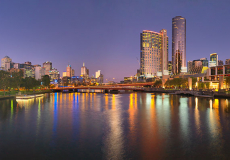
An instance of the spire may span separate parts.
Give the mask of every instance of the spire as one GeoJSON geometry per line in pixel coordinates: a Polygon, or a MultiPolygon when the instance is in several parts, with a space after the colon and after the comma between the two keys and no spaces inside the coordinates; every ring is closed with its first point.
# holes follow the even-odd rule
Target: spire
{"type": "Polygon", "coordinates": [[[83,61],[83,66],[84,68],[85,64],[83,61]]]}

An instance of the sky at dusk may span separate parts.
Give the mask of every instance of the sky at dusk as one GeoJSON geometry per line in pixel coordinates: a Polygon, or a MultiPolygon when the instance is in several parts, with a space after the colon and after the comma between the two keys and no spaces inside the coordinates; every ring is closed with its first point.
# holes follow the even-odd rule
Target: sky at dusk
{"type": "Polygon", "coordinates": [[[133,76],[139,68],[139,64],[136,58],[140,59],[140,33],[145,30],[159,31],[166,28],[169,39],[169,60],[171,60],[172,54],[172,18],[176,16],[182,16],[186,18],[186,61],[205,57],[209,58],[210,53],[218,53],[219,59],[224,60],[230,57],[230,0],[96,0],[17,0],[0,0],[0,59],[7,55],[16,63],[23,63],[29,60],[33,64],[41,64],[46,61],[51,61],[54,68],[58,68],[62,77],[62,72],[66,70],[66,67],[69,63],[75,71],[75,75],[80,75],[80,69],[84,61],[89,71],[90,76],[95,75],[95,71],[100,70],[106,79],[118,81],[122,80],[126,76],[133,76]]]}

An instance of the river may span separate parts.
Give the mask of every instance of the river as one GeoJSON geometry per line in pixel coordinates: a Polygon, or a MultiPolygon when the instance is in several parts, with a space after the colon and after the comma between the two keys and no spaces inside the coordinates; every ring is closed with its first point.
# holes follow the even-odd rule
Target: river
{"type": "Polygon", "coordinates": [[[215,99],[201,98],[164,94],[138,93],[108,94],[98,93],[51,93],[35,99],[25,100],[21,100],[9,99],[0,101],[0,159],[103,159],[209,159],[229,159],[230,153],[230,100],[226,99],[215,99]]]}

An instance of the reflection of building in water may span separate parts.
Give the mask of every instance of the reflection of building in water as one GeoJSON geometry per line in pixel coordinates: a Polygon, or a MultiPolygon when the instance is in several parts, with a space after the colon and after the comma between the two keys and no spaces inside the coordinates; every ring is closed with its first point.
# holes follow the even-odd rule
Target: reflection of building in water
{"type": "Polygon", "coordinates": [[[117,109],[115,106],[115,105],[119,106],[119,100],[117,96],[113,94],[112,97],[112,109],[116,109],[115,110],[111,110],[110,115],[109,113],[107,125],[105,127],[108,132],[105,137],[105,143],[104,141],[105,149],[105,159],[121,159],[123,158],[124,144],[124,139],[123,135],[124,135],[123,131],[122,124],[121,110],[117,109]]]}

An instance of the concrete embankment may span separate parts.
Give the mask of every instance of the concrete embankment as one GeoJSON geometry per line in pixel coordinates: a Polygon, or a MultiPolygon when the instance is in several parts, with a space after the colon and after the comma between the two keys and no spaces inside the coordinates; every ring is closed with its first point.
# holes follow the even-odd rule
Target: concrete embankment
{"type": "MultiPolygon", "coordinates": [[[[197,91],[196,90],[197,94],[187,94],[185,95],[196,96],[203,97],[212,95],[213,96],[215,97],[213,98],[230,98],[230,94],[224,92],[220,92],[206,91],[197,91]]],[[[180,91],[184,92],[181,90],[167,90],[160,88],[146,88],[144,92],[153,93],[175,93],[175,94],[180,92],[180,91]]],[[[187,92],[189,92],[188,90],[187,92]]],[[[193,90],[192,92],[194,92],[193,90]]],[[[179,93],[178,95],[180,95],[179,93]]],[[[182,93],[181,95],[183,95],[182,93]]]]}

